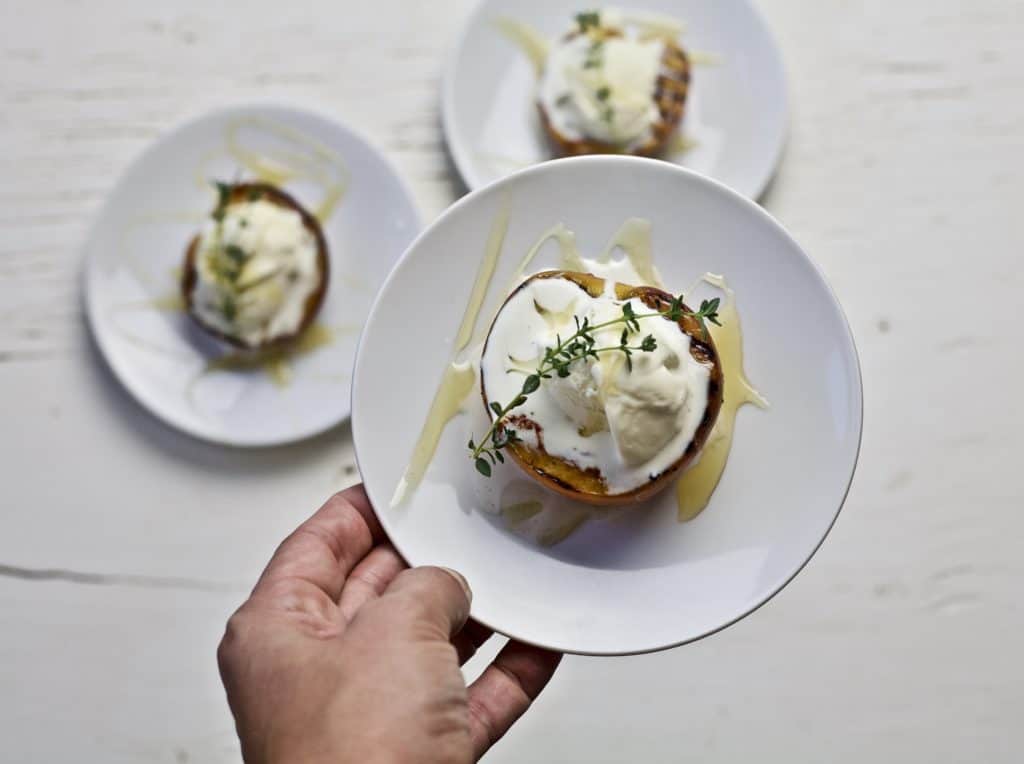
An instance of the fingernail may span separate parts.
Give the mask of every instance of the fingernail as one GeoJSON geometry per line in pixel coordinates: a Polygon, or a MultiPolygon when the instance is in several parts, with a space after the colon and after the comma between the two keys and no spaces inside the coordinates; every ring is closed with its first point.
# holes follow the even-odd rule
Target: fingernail
{"type": "Polygon", "coordinates": [[[460,573],[450,568],[444,567],[440,568],[450,574],[460,585],[463,589],[468,601],[472,602],[473,595],[470,587],[464,576],[460,573]]]}

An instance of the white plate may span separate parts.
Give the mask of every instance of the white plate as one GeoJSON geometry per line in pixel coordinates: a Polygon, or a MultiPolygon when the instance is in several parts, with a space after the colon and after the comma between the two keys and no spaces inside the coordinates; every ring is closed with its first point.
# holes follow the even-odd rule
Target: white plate
{"type": "MultiPolygon", "coordinates": [[[[450,208],[411,245],[385,283],[371,312],[357,354],[353,392],[353,428],[357,457],[368,492],[393,543],[412,564],[444,564],[465,573],[474,590],[473,616],[501,632],[531,643],[580,654],[619,654],[658,650],[699,638],[732,623],[765,602],[801,569],[825,537],[843,502],[856,464],[861,432],[862,396],[857,353],[842,311],[820,272],[778,223],[759,207],[718,183],[665,162],[624,157],[587,157],[543,163],[471,194],[450,208]],[[503,480],[523,480],[510,464],[489,480],[477,475],[465,449],[470,432],[482,433],[486,419],[478,395],[469,396],[466,411],[449,422],[425,480],[404,506],[388,508],[441,376],[453,353],[453,343],[492,224],[505,204],[511,217],[501,257],[479,322],[483,330],[503,298],[517,262],[544,231],[560,221],[575,231],[583,254],[594,256],[626,217],[644,217],[652,221],[655,261],[669,289],[683,291],[706,271],[724,273],[737,293],[749,376],[772,403],[769,411],[741,408],[729,463],[708,508],[691,523],[678,524],[671,489],[645,508],[623,510],[611,520],[589,522],[560,545],[545,548],[506,528],[493,513],[503,480]]],[[[535,267],[553,267],[549,251],[535,267]]]]}
{"type": "Polygon", "coordinates": [[[351,371],[357,337],[373,297],[393,263],[421,226],[411,195],[390,165],[366,141],[336,122],[303,110],[277,106],[237,106],[205,115],[166,134],[131,164],[106,202],[84,245],[86,314],[99,347],[119,380],[143,405],[166,422],[197,437],[237,446],[261,446],[285,443],[314,435],[340,422],[349,415],[351,371]],[[213,206],[211,179],[253,178],[241,161],[255,151],[301,172],[280,185],[311,210],[342,182],[346,187],[342,199],[322,225],[330,253],[331,281],[317,322],[331,333],[330,343],[285,361],[292,382],[282,387],[263,368],[218,370],[209,365],[232,350],[202,333],[181,311],[163,309],[176,293],[185,247],[213,206]]]}
{"type": "MultiPolygon", "coordinates": [[[[682,42],[685,49],[715,58],[715,63],[695,64],[681,133],[696,145],[666,157],[671,161],[711,177],[754,199],[761,195],[775,170],[784,144],[788,111],[784,72],[780,54],[762,18],[747,0],[618,0],[613,7],[666,14],[686,24],[682,42]]],[[[442,96],[443,123],[450,152],[466,184],[473,190],[513,171],[552,157],[539,123],[534,102],[535,73],[524,55],[495,28],[496,19],[507,17],[534,27],[550,39],[564,33],[575,14],[592,6],[572,0],[483,0],[468,20],[447,63],[442,96]]]]}

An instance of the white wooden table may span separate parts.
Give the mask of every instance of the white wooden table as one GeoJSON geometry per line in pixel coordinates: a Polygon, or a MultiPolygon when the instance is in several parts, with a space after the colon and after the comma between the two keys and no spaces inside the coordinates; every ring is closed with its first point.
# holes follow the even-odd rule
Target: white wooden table
{"type": "MultiPolygon", "coordinates": [[[[1024,745],[1024,610],[1018,592],[1024,577],[1024,528],[1021,294],[1024,235],[1024,15],[1017,0],[760,0],[787,58],[794,108],[792,133],[780,175],[764,201],[821,264],[846,307],[862,356],[867,405],[863,456],[849,501],[828,542],[796,582],[760,612],[712,639],[667,653],[621,660],[569,659],[532,713],[492,754],[490,761],[1020,762],[1024,745]]],[[[84,2],[0,2],[0,736],[1,759],[13,762],[233,762],[239,753],[216,673],[214,651],[223,623],[280,538],[332,491],[356,480],[347,427],[288,449],[239,452],[201,444],[164,427],[139,408],[112,379],[87,336],[81,312],[78,248],[90,219],[128,161],[170,124],[226,102],[274,98],[331,112],[370,135],[409,179],[428,220],[463,192],[445,159],[437,112],[440,62],[471,0],[335,2],[155,3],[103,0],[84,2]]]]}

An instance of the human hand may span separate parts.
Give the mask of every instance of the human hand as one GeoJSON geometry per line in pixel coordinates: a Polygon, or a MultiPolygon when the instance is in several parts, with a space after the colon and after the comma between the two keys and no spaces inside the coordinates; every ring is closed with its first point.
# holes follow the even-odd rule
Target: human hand
{"type": "Polygon", "coordinates": [[[361,486],[337,494],[280,545],[249,598],[230,619],[217,656],[246,763],[257,764],[332,762],[472,762],[479,758],[524,712],[550,679],[561,655],[510,641],[475,682],[466,687],[459,668],[492,633],[468,618],[471,593],[461,576],[440,568],[407,568],[385,537],[361,486]]]}

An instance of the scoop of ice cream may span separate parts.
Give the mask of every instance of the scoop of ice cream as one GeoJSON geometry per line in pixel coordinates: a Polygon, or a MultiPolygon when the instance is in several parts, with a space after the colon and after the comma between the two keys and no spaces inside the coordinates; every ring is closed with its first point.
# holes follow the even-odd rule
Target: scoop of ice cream
{"type": "MultiPolygon", "coordinates": [[[[624,353],[615,351],[601,353],[597,359],[581,359],[571,364],[567,377],[553,376],[546,384],[547,392],[558,407],[576,426],[581,435],[588,436],[608,429],[624,463],[634,466],[648,462],[659,453],[678,432],[688,392],[689,337],[670,322],[657,319],[643,321],[640,332],[634,332],[627,339],[629,345],[638,346],[647,335],[654,336],[656,345],[653,351],[634,351],[628,359],[624,353]]],[[[596,325],[621,317],[622,304],[612,300],[591,302],[588,318],[596,325]]],[[[596,347],[613,347],[621,341],[621,323],[595,332],[596,347]]],[[[651,312],[643,303],[634,300],[632,306],[636,314],[651,312]]]]}
{"type": "MultiPolygon", "coordinates": [[[[624,462],[632,466],[643,464],[654,458],[678,434],[690,386],[688,378],[690,364],[694,363],[689,354],[689,338],[672,323],[661,319],[644,321],[634,343],[638,344],[641,336],[652,335],[656,343],[655,350],[648,352],[634,352],[628,363],[624,355],[617,353],[602,358],[595,371],[600,383],[602,404],[614,442],[624,462]]],[[[642,303],[635,301],[634,310],[639,313],[647,310],[642,303]]]]}
{"type": "Polygon", "coordinates": [[[577,427],[579,432],[584,435],[591,435],[608,429],[608,424],[603,397],[593,374],[593,361],[579,361],[570,365],[570,373],[568,377],[553,376],[545,385],[545,389],[557,406],[577,427]]]}
{"type": "Polygon", "coordinates": [[[659,116],[655,95],[665,43],[659,39],[641,39],[632,35],[606,38],[596,42],[585,34],[579,34],[553,44],[539,87],[539,98],[551,121],[562,134],[575,139],[587,138],[625,146],[643,138],[659,116]]]}
{"type": "Polygon", "coordinates": [[[192,296],[194,308],[207,324],[252,346],[295,331],[302,321],[307,299],[318,288],[320,278],[316,238],[305,226],[299,213],[262,199],[230,204],[224,211],[220,220],[211,220],[201,234],[196,259],[197,277],[192,296]]]}
{"type": "Polygon", "coordinates": [[[627,377],[622,387],[605,397],[605,410],[609,427],[617,448],[626,464],[635,465],[646,463],[656,456],[677,433],[680,426],[680,418],[688,393],[684,378],[662,366],[644,375],[632,374],[627,377]]]}
{"type": "Polygon", "coordinates": [[[685,453],[707,407],[709,370],[690,355],[690,337],[672,321],[648,315],[653,311],[638,299],[628,301],[635,314],[645,316],[639,323],[639,330],[627,334],[627,346],[635,349],[629,357],[617,349],[622,339],[623,302],[615,297],[613,281],[603,295],[592,297],[567,279],[540,279],[529,282],[509,299],[494,322],[481,363],[486,396],[489,401],[507,401],[519,394],[525,375],[536,370],[545,353],[576,333],[576,321],[588,321],[599,356],[572,361],[565,377],[553,373],[518,411],[540,427],[521,429],[520,436],[532,445],[542,445],[547,454],[568,460],[583,470],[598,470],[612,494],[632,490],[669,468],[685,453]],[[638,349],[648,334],[654,337],[655,347],[646,351],[638,349]]]}

